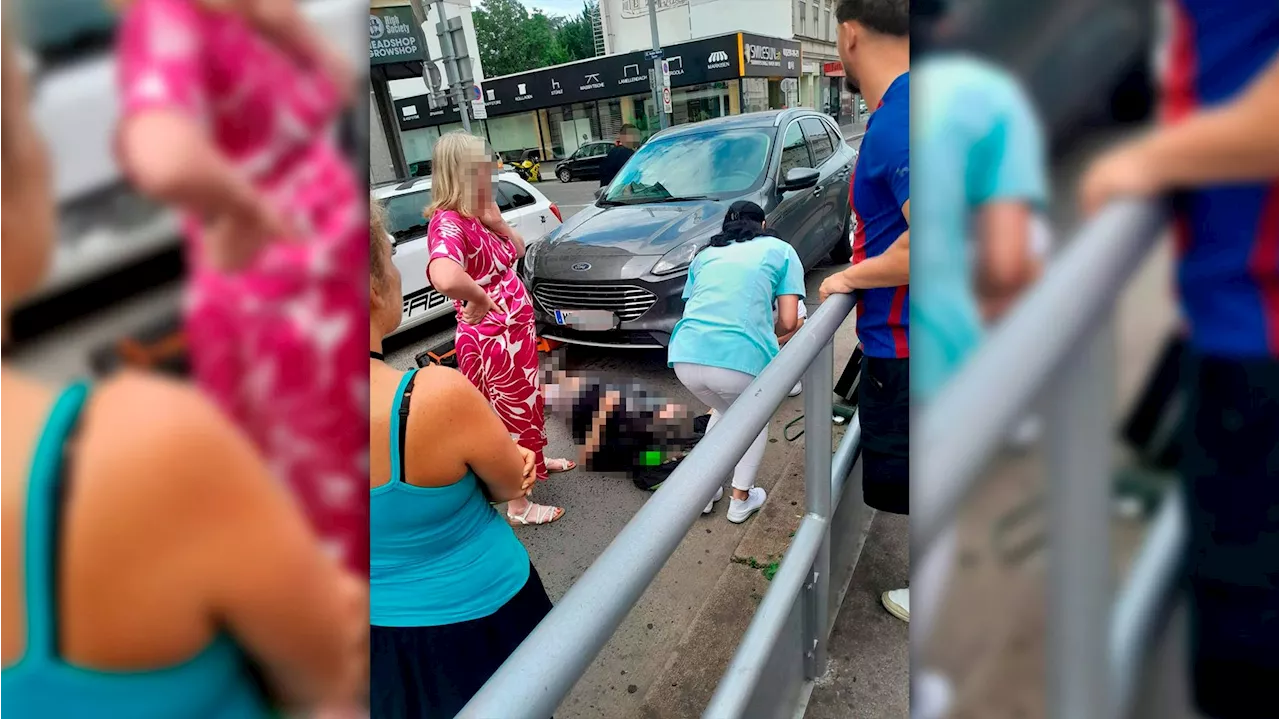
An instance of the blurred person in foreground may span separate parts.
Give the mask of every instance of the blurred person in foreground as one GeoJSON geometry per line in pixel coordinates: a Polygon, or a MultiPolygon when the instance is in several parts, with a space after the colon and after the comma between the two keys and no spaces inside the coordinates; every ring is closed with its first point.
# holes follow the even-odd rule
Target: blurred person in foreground
{"type": "Polygon", "coordinates": [[[609,151],[601,163],[599,171],[600,176],[599,181],[601,187],[607,187],[639,147],[641,143],[641,136],[638,128],[630,124],[624,124],[619,131],[617,145],[609,151]]]}
{"type": "Polygon", "coordinates": [[[437,366],[403,372],[384,363],[381,340],[399,326],[402,306],[401,278],[392,258],[392,239],[382,226],[379,207],[372,205],[370,229],[370,365],[369,436],[372,450],[369,474],[371,554],[370,571],[371,712],[373,719],[453,718],[551,609],[551,602],[525,548],[490,503],[521,499],[536,482],[536,453],[516,444],[483,395],[459,371],[437,366]]]}
{"type": "MultiPolygon", "coordinates": [[[[912,135],[913,172],[917,178],[913,259],[914,290],[910,299],[913,350],[911,394],[913,415],[925,409],[983,341],[984,325],[997,321],[1040,273],[1038,216],[1048,206],[1048,186],[1045,137],[1034,108],[1017,80],[993,63],[946,49],[942,2],[915,1],[913,5],[913,72],[916,96],[913,100],[912,135]]],[[[928,640],[957,550],[955,526],[948,528],[930,551],[913,562],[913,578],[918,616],[913,636],[928,640]]],[[[947,714],[951,693],[948,680],[917,665],[913,674],[912,715],[920,719],[939,719],[947,714]]],[[[928,478],[916,476],[914,492],[928,492],[928,478]]]]}
{"type": "MultiPolygon", "coordinates": [[[[493,195],[492,165],[483,140],[460,130],[442,136],[433,150],[433,202],[424,212],[429,217],[428,244],[430,256],[427,272],[431,286],[454,301],[457,314],[456,347],[459,369],[490,403],[514,439],[535,454],[538,480],[545,480],[549,472],[567,472],[577,467],[570,459],[543,459],[546,441],[533,304],[515,268],[524,253],[524,239],[503,218],[493,195]]],[[[507,519],[515,525],[541,525],[556,521],[565,514],[562,508],[535,504],[525,495],[511,499],[507,506],[507,519]]]]}
{"type": "Polygon", "coordinates": [[[1181,467],[1190,535],[1185,578],[1190,600],[1191,672],[1199,710],[1214,718],[1255,717],[1275,706],[1278,664],[1277,585],[1278,426],[1277,187],[1278,139],[1277,4],[1273,2],[1221,2],[1217,0],[1177,0],[1171,4],[1174,19],[1161,123],[1154,129],[1105,153],[1087,171],[1080,189],[1084,209],[1093,214],[1112,199],[1172,195],[1180,304],[1189,330],[1190,355],[1182,370],[1187,399],[1181,467]]]}
{"type": "MultiPolygon", "coordinates": [[[[729,207],[720,230],[690,263],[683,298],[687,304],[671,335],[667,359],[682,384],[714,411],[708,432],[779,353],[778,338],[795,332],[799,326],[798,307],[805,295],[804,268],[793,246],[769,233],[764,210],[751,201],[736,201],[729,207]]],[[[754,482],[768,446],[768,427],[763,428],[734,468],[728,521],[741,524],[762,508],[768,494],[754,482]]],[[[702,512],[706,515],[723,496],[723,488],[719,486],[702,512]]]]}
{"type": "Polygon", "coordinates": [[[190,273],[184,319],[196,381],[261,448],[278,476],[287,483],[330,548],[354,571],[367,572],[367,510],[361,491],[368,457],[363,412],[366,375],[359,359],[365,302],[363,229],[365,206],[360,187],[334,140],[333,123],[354,87],[348,71],[291,0],[116,0],[123,14],[118,39],[117,67],[122,109],[116,147],[125,174],[144,193],[178,207],[185,216],[190,273]]]}
{"type": "MultiPolygon", "coordinates": [[[[910,274],[910,38],[910,5],[908,0],[840,0],[836,7],[839,52],[850,91],[861,94],[872,109],[850,186],[850,200],[856,223],[851,266],[826,278],[820,289],[821,301],[833,294],[857,292],[857,336],[865,354],[857,395],[862,434],[863,492],[865,503],[878,510],[904,515],[909,512],[909,407],[910,371],[908,289],[910,274]]],[[[905,588],[885,591],[881,600],[887,611],[909,622],[909,590],[905,588]]]]}
{"type": "MultiPolygon", "coordinates": [[[[81,381],[54,388],[4,365],[0,365],[3,426],[3,673],[4,703],[14,717],[90,717],[182,716],[235,719],[276,716],[273,705],[352,707],[365,686],[367,589],[326,555],[292,498],[278,486],[250,443],[207,399],[178,383],[129,371],[94,386],[81,381]]],[[[26,82],[10,41],[3,43],[0,160],[3,170],[3,312],[6,331],[11,309],[39,287],[48,269],[57,236],[48,156],[28,111],[26,82]]]]}

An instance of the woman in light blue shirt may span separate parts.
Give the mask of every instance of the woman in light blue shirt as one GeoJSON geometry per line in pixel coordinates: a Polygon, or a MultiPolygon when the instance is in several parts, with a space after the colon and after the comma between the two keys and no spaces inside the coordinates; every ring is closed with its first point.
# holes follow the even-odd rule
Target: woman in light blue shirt
{"type": "MultiPolygon", "coordinates": [[[[793,246],[765,232],[765,212],[755,203],[741,201],[731,204],[720,233],[691,262],[683,298],[686,302],[683,316],[674,329],[669,348],[669,365],[674,367],[678,378],[699,400],[716,410],[708,430],[779,352],[779,338],[797,330],[799,302],[805,297],[804,268],[793,246]]],[[[733,493],[727,518],[740,524],[761,508],[767,492],[753,484],[767,445],[767,428],[762,430],[736,467],[732,480],[733,493]]],[[[724,492],[720,487],[703,512],[710,513],[724,492]]]]}

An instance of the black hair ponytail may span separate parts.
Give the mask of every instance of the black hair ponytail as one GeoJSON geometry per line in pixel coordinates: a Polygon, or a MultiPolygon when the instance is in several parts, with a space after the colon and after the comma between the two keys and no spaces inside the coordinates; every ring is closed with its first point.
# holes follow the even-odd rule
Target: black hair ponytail
{"type": "Polygon", "coordinates": [[[725,247],[736,242],[746,242],[767,234],[764,229],[765,214],[762,208],[750,201],[737,201],[731,205],[724,219],[721,232],[713,236],[707,247],[725,247]]]}

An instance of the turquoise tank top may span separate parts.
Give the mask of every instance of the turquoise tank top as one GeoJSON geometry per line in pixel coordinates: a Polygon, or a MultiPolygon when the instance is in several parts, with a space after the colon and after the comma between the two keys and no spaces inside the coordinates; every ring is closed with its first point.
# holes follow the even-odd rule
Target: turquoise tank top
{"type": "Polygon", "coordinates": [[[136,672],[95,670],[71,665],[59,658],[56,597],[56,564],[60,519],[64,444],[75,427],[90,388],[82,383],[71,386],[57,398],[38,443],[28,483],[24,537],[25,605],[27,617],[26,648],[23,658],[0,674],[4,704],[13,717],[135,719],[169,719],[182,716],[200,719],[258,719],[272,716],[242,654],[228,636],[221,636],[197,655],[177,665],[161,669],[136,672]]]}
{"type": "Polygon", "coordinates": [[[440,487],[419,487],[405,483],[401,439],[417,369],[407,372],[399,384],[392,407],[390,434],[391,477],[387,483],[370,489],[370,625],[385,627],[420,627],[453,624],[490,616],[514,597],[527,582],[531,565],[528,554],[510,526],[489,503],[474,473],[469,471],[455,483],[440,487]]]}

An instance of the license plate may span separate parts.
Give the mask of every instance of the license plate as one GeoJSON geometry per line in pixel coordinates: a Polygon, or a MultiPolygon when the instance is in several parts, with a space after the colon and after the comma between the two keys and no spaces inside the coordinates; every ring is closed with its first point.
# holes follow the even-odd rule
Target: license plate
{"type": "Polygon", "coordinates": [[[615,313],[603,310],[554,310],[554,317],[557,325],[564,326],[583,331],[609,331],[617,328],[618,320],[615,313]]]}

